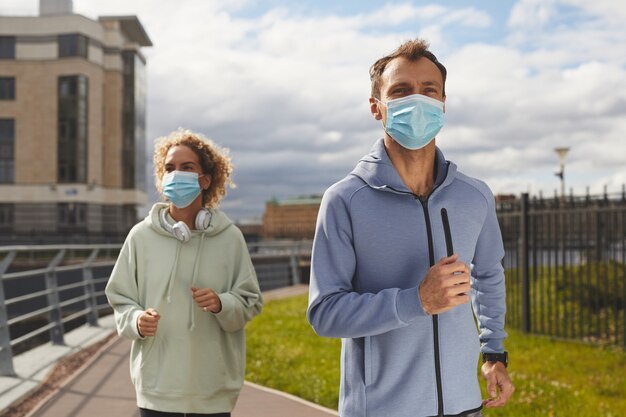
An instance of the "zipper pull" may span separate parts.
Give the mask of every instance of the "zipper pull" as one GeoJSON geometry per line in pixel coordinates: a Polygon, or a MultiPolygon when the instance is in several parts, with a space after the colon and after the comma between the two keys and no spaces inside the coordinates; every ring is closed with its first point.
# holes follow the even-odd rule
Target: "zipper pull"
{"type": "Polygon", "coordinates": [[[444,231],[445,239],[446,243],[447,255],[448,257],[454,254],[453,246],[449,221],[446,208],[441,208],[441,214],[444,231]]]}

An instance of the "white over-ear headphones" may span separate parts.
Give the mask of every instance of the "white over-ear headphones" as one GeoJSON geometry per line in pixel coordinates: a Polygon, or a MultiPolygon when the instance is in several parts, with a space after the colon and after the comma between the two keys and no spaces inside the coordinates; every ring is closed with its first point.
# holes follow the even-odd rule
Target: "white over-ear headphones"
{"type": "MultiPolygon", "coordinates": [[[[166,216],[167,212],[167,208],[163,208],[161,211],[161,223],[163,227],[177,239],[182,242],[185,243],[191,240],[191,231],[185,223],[181,221],[177,222],[173,225],[168,222],[166,216]]],[[[196,216],[195,221],[195,228],[202,231],[207,230],[210,226],[212,215],[211,211],[203,207],[196,216]]]]}

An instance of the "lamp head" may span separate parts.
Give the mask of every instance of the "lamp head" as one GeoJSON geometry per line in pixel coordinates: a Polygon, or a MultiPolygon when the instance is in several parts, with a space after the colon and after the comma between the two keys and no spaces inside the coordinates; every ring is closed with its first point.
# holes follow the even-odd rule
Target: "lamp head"
{"type": "Polygon", "coordinates": [[[561,162],[563,162],[565,159],[570,149],[569,147],[558,147],[554,149],[555,151],[558,155],[561,162]]]}

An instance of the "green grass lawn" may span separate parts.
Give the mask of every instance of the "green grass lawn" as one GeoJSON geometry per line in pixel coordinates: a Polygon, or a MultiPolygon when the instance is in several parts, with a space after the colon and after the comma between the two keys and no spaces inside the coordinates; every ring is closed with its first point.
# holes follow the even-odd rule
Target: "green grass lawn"
{"type": "MultiPolygon", "coordinates": [[[[509,370],[517,390],[509,404],[504,409],[490,409],[485,411],[485,416],[530,417],[626,417],[626,353],[616,348],[599,347],[553,340],[545,337],[529,336],[510,329],[506,345],[510,358],[509,370]]],[[[339,381],[340,340],[318,337],[307,323],[305,315],[307,300],[305,295],[267,303],[262,314],[253,320],[247,327],[247,380],[290,393],[333,409],[337,408],[339,381]]]]}

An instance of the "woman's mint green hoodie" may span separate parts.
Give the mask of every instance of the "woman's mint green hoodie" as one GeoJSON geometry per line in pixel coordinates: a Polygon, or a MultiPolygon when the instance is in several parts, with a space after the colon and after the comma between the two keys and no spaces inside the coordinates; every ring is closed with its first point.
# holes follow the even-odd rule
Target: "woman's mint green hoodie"
{"type": "MultiPolygon", "coordinates": [[[[118,333],[132,341],[130,364],[131,378],[135,386],[138,407],[167,412],[204,413],[231,412],[243,383],[245,367],[245,324],[262,310],[262,298],[255,272],[242,234],[222,212],[211,208],[211,223],[207,231],[193,231],[191,241],[181,243],[161,226],[159,212],[167,208],[167,204],[157,203],[152,208],[148,216],[131,230],[123,246],[106,288],[106,295],[114,311],[118,333]],[[193,300],[191,287],[210,288],[218,292],[223,309],[217,314],[202,311],[193,300]],[[139,315],[148,308],[154,308],[160,315],[156,336],[142,338],[138,332],[136,323],[139,315]]],[[[167,221],[174,222],[168,214],[167,221]]]]}

